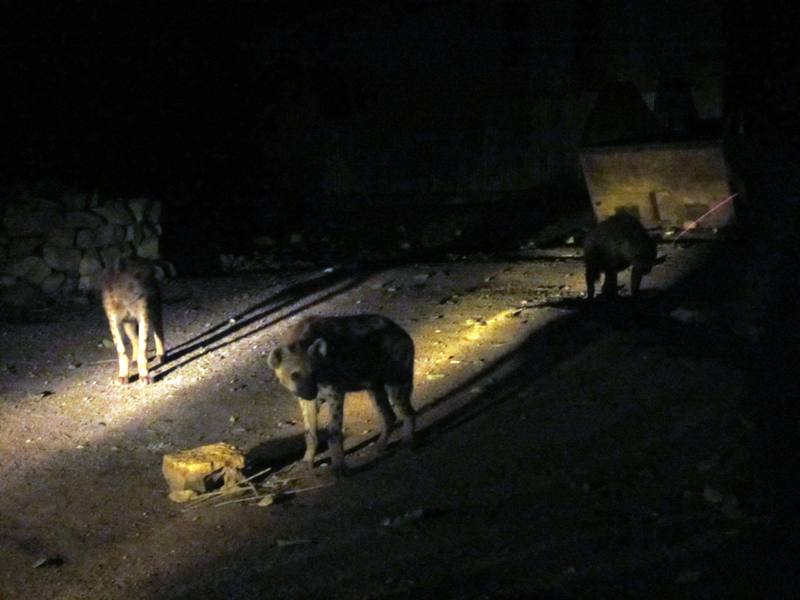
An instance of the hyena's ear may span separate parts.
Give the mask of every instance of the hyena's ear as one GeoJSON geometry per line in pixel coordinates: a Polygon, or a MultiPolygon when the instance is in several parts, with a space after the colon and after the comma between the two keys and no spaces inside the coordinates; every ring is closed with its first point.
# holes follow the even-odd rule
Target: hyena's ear
{"type": "Polygon", "coordinates": [[[282,361],[282,355],[281,348],[277,347],[272,350],[268,356],[268,366],[274,370],[278,368],[282,361]]]}
{"type": "Polygon", "coordinates": [[[311,345],[308,349],[308,355],[313,358],[321,359],[326,357],[327,353],[327,344],[324,338],[317,338],[311,345]]]}

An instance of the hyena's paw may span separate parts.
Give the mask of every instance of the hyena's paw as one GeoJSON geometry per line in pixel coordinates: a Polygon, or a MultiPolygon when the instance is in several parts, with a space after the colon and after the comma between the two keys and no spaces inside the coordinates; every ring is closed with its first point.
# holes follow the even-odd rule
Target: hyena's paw
{"type": "Polygon", "coordinates": [[[389,435],[387,434],[385,435],[381,434],[375,442],[375,450],[379,455],[386,454],[388,449],[389,435]]]}
{"type": "Polygon", "coordinates": [[[419,445],[419,437],[416,425],[416,415],[414,415],[407,417],[402,424],[402,446],[409,450],[415,450],[419,445]]]}
{"type": "Polygon", "coordinates": [[[314,469],[314,464],[313,460],[309,461],[305,459],[294,463],[288,468],[288,471],[293,472],[297,472],[301,473],[310,472],[314,469]]]}
{"type": "Polygon", "coordinates": [[[128,376],[118,376],[114,379],[118,385],[127,385],[130,381],[128,376]]]}
{"type": "Polygon", "coordinates": [[[155,377],[153,374],[149,373],[148,374],[142,375],[139,376],[139,381],[141,385],[149,385],[155,382],[155,377]]]}
{"type": "Polygon", "coordinates": [[[349,472],[347,466],[343,464],[337,467],[331,466],[329,470],[330,475],[335,482],[342,478],[348,476],[349,472]]]}

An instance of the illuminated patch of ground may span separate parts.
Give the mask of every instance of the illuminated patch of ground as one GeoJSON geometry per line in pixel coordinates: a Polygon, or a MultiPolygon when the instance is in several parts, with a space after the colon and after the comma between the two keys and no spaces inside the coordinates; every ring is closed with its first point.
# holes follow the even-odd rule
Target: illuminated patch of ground
{"type": "MultiPolygon", "coordinates": [[[[602,359],[595,371],[584,367],[593,360],[593,342],[609,333],[602,319],[573,325],[584,289],[581,262],[570,260],[469,261],[414,265],[386,270],[362,278],[309,273],[287,280],[254,276],[176,282],[168,291],[166,314],[167,346],[178,355],[155,386],[113,386],[113,350],[101,346],[107,334],[97,306],[44,323],[8,326],[2,332],[0,447],[4,492],[0,497],[2,565],[0,595],[81,598],[167,597],[217,580],[217,570],[245,568],[281,585],[274,597],[291,597],[303,584],[329,596],[350,597],[346,572],[335,569],[353,551],[360,562],[350,570],[370,585],[360,590],[401,590],[412,576],[402,568],[380,580],[378,561],[394,548],[409,562],[418,543],[433,567],[426,581],[446,581],[446,557],[437,555],[435,540],[423,529],[400,542],[378,526],[384,517],[404,513],[419,503],[469,516],[496,495],[514,506],[512,477],[528,463],[531,467],[520,481],[543,495],[535,503],[553,497],[550,485],[567,485],[577,496],[592,476],[555,474],[549,456],[559,455],[558,430],[566,440],[593,434],[590,405],[621,393],[625,414],[612,411],[602,417],[614,428],[637,414],[626,395],[643,393],[639,387],[608,388],[601,375],[614,368],[613,355],[633,342],[623,335],[600,347],[602,359]],[[167,501],[159,464],[163,453],[222,440],[281,462],[302,454],[302,430],[295,402],[276,384],[265,364],[266,354],[292,320],[306,313],[382,312],[411,331],[417,346],[415,401],[426,443],[415,454],[397,452],[377,461],[369,446],[347,457],[362,470],[349,479],[284,507],[264,509],[236,506],[185,513],[167,501]],[[292,584],[287,578],[310,560],[325,562],[319,576],[292,584]],[[289,551],[276,548],[276,539],[312,538],[310,546],[289,551]],[[523,440],[548,437],[538,457],[535,443],[503,446],[503,438],[523,440]],[[548,371],[569,358],[579,363],[561,379],[548,371]],[[61,567],[31,568],[42,557],[64,558],[61,567]],[[561,401],[575,419],[565,419],[557,407],[561,401]]],[[[431,527],[447,538],[446,550],[473,562],[479,537],[489,536],[493,557],[516,547],[511,522],[494,531],[509,538],[507,549],[485,529],[487,516],[475,514],[465,522],[451,516],[431,527]]],[[[349,446],[374,436],[377,419],[364,395],[353,395],[345,406],[349,446]]],[[[672,259],[646,280],[646,287],[665,287],[685,274],[704,249],[670,249],[672,259]]],[[[657,372],[665,403],[688,379],[671,388],[665,361],[657,372]]],[[[584,569],[583,563],[551,565],[545,573],[584,569]]],[[[634,352],[622,368],[644,368],[634,352]]],[[[661,410],[651,398],[645,412],[661,410]]],[[[691,363],[703,373],[712,365],[691,363]]]]}

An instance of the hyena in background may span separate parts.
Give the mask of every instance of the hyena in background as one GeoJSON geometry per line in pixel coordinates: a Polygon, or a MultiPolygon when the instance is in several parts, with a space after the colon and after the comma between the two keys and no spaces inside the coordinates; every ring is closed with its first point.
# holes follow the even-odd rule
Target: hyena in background
{"type": "Polygon", "coordinates": [[[118,356],[119,364],[118,379],[121,384],[129,383],[129,362],[120,326],[123,327],[132,345],[132,357],[137,363],[139,380],[145,383],[152,383],[153,379],[148,369],[147,358],[147,342],[151,330],[155,339],[156,353],[159,363],[163,364],[165,360],[164,339],[163,334],[161,293],[157,275],[157,267],[154,262],[132,257],[125,257],[120,259],[114,268],[104,276],[101,293],[102,301],[118,356]]]}
{"type": "Polygon", "coordinates": [[[584,240],[585,274],[589,300],[594,299],[595,285],[602,271],[604,278],[602,290],[605,297],[617,296],[617,273],[632,265],[631,282],[630,287],[633,298],[638,295],[643,275],[649,273],[657,260],[657,244],[648,234],[637,218],[626,212],[620,212],[600,223],[584,240]]]}
{"type": "Polygon", "coordinates": [[[379,451],[385,449],[395,418],[392,408],[403,421],[402,428],[405,441],[410,445],[414,444],[415,413],[410,401],[413,384],[414,360],[414,342],[407,332],[391,320],[379,315],[357,315],[337,317],[308,317],[291,329],[284,344],[272,350],[267,362],[275,372],[280,383],[297,396],[304,420],[306,449],[303,460],[312,467],[317,450],[317,413],[320,402],[328,401],[330,410],[329,441],[333,473],[338,476],[345,470],[342,433],[344,396],[348,392],[365,390],[369,392],[381,418],[381,431],[377,444],[379,451]]]}

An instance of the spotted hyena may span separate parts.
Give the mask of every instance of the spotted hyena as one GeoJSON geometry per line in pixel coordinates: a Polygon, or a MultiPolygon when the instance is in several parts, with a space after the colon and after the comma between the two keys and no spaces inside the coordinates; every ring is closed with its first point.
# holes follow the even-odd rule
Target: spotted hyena
{"type": "Polygon", "coordinates": [[[604,296],[612,297],[617,295],[617,273],[632,265],[631,282],[631,295],[635,297],[639,291],[643,275],[649,273],[657,260],[657,246],[637,218],[626,212],[620,212],[600,223],[584,240],[585,274],[589,300],[593,299],[595,291],[595,283],[604,272],[604,279],[602,289],[604,296]]]}
{"type": "Polygon", "coordinates": [[[139,380],[145,383],[152,383],[153,379],[148,369],[146,349],[151,328],[155,342],[157,359],[163,364],[165,357],[160,286],[157,278],[158,268],[154,262],[131,257],[120,259],[115,267],[104,275],[101,292],[102,302],[117,352],[119,361],[118,378],[119,382],[125,384],[129,382],[129,361],[120,327],[123,327],[132,345],[132,357],[137,363],[139,380]]]}
{"type": "Polygon", "coordinates": [[[297,396],[304,420],[306,449],[303,461],[312,466],[317,450],[317,415],[319,403],[328,401],[330,410],[329,441],[333,471],[337,475],[345,470],[342,432],[344,396],[348,392],[364,390],[369,392],[381,418],[381,431],[377,444],[380,450],[384,450],[395,419],[392,408],[403,421],[402,427],[405,440],[411,446],[414,441],[415,413],[410,401],[413,386],[414,344],[408,333],[394,322],[382,315],[366,315],[306,318],[292,328],[284,344],[271,351],[267,361],[282,385],[297,396]]]}

